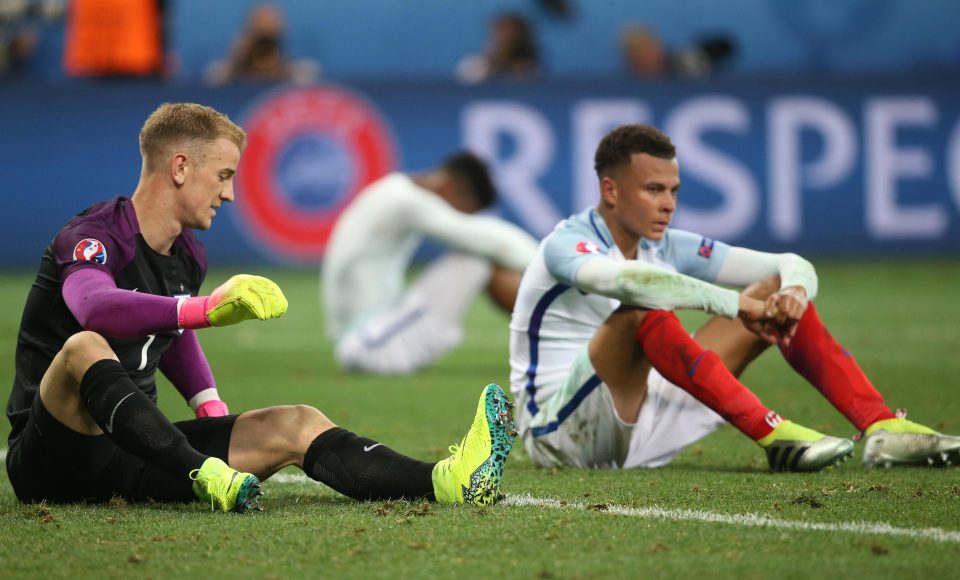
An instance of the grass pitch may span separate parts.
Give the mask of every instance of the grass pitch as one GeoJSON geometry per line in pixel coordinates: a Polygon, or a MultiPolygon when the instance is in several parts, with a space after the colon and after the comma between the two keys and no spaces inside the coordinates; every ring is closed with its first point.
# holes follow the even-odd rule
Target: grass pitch
{"type": "MultiPolygon", "coordinates": [[[[264,512],[240,516],[208,513],[201,504],[59,506],[18,504],[3,471],[0,482],[0,577],[417,577],[654,577],[821,578],[859,576],[865,578],[955,578],[960,560],[960,469],[865,470],[859,463],[860,445],[853,462],[819,474],[768,474],[761,450],[733,429],[725,428],[684,452],[671,466],[655,470],[601,471],[535,468],[519,445],[507,465],[503,489],[509,500],[489,509],[440,506],[416,502],[356,503],[289,470],[265,483],[264,512]]],[[[344,374],[332,364],[331,346],[324,337],[314,272],[259,272],[277,279],[291,301],[290,313],[281,320],[200,331],[223,398],[236,410],[293,402],[316,405],[337,423],[423,460],[440,460],[469,426],[480,389],[489,381],[508,386],[506,318],[481,299],[471,312],[467,342],[433,368],[417,376],[388,379],[344,374]]],[[[893,407],[909,407],[910,417],[946,432],[960,433],[960,355],[960,314],[956,302],[960,266],[952,263],[837,263],[818,264],[821,281],[820,313],[838,339],[853,352],[893,407]]],[[[742,377],[770,407],[799,422],[836,435],[851,436],[853,428],[771,350],[742,377]]],[[[0,295],[8,308],[0,310],[0,384],[10,388],[18,318],[33,274],[0,276],[0,295]]],[[[192,414],[169,385],[161,384],[161,407],[175,420],[192,414]]],[[[211,272],[210,288],[232,272],[211,272]]],[[[704,319],[696,314],[682,318],[691,328],[704,319]]],[[[0,447],[4,447],[9,426],[0,422],[0,447]]]]}

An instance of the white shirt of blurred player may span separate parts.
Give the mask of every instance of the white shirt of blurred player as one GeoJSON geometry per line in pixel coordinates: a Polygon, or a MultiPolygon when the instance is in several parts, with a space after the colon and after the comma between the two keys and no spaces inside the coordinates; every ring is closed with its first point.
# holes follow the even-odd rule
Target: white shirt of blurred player
{"type": "Polygon", "coordinates": [[[468,214],[456,210],[438,195],[417,185],[408,175],[393,172],[366,187],[338,219],[327,248],[322,271],[322,284],[328,336],[336,340],[368,319],[386,311],[398,302],[404,291],[406,273],[416,249],[425,238],[431,238],[458,252],[484,257],[504,267],[522,272],[536,251],[536,241],[522,229],[496,217],[468,214]]]}

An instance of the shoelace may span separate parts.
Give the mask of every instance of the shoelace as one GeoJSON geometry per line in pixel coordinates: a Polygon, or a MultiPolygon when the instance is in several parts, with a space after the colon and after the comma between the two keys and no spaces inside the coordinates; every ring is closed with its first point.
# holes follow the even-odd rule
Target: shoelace
{"type": "Polygon", "coordinates": [[[465,444],[466,440],[466,437],[464,437],[459,444],[453,444],[448,447],[448,451],[453,455],[456,455],[465,444]]]}
{"type": "MultiPolygon", "coordinates": [[[[202,479],[201,484],[210,501],[211,510],[216,511],[216,507],[215,496],[218,494],[211,493],[209,487],[211,484],[215,485],[224,486],[224,481],[220,478],[216,478],[212,481],[205,477],[201,478],[201,469],[194,469],[189,472],[188,476],[193,481],[198,481],[202,479]]],[[[225,487],[229,488],[229,483],[227,483],[225,487]]],[[[220,495],[225,495],[225,492],[220,495]]]]}
{"type": "MultiPolygon", "coordinates": [[[[907,408],[898,408],[895,412],[895,418],[906,419],[907,415],[907,408]]],[[[860,431],[853,435],[852,439],[856,442],[858,442],[863,438],[865,431],[860,431]]]]}

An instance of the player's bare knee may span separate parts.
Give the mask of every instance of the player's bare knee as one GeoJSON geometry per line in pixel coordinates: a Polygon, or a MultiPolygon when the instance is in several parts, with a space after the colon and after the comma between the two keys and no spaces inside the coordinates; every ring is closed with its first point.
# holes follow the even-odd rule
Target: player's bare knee
{"type": "Polygon", "coordinates": [[[258,423],[257,430],[263,434],[275,438],[277,447],[283,448],[293,452],[304,449],[317,435],[336,426],[319,410],[309,405],[282,405],[243,414],[245,420],[252,420],[258,423]]]}
{"type": "Polygon", "coordinates": [[[291,419],[301,432],[311,432],[313,437],[322,432],[331,429],[335,426],[321,411],[309,405],[301,405],[288,406],[291,410],[291,419]]]}
{"type": "Polygon", "coordinates": [[[71,375],[78,382],[90,367],[98,361],[107,359],[117,360],[115,354],[104,337],[94,332],[88,331],[82,331],[73,335],[66,340],[58,356],[62,361],[65,371],[71,375]]]}
{"type": "Polygon", "coordinates": [[[768,297],[776,292],[780,289],[781,283],[780,277],[777,273],[757,281],[751,284],[744,289],[743,293],[748,296],[755,299],[764,300],[768,297]]]}
{"type": "Polygon", "coordinates": [[[649,311],[650,310],[642,308],[626,305],[621,305],[618,309],[613,312],[608,319],[608,322],[612,322],[615,324],[622,324],[634,328],[642,322],[649,311]]]}

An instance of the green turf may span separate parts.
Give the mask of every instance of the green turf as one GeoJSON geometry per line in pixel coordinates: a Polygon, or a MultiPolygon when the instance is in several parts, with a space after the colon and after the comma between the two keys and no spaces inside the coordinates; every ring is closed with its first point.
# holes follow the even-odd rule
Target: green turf
{"type": "MultiPolygon", "coordinates": [[[[605,471],[536,469],[519,446],[507,464],[503,491],[588,506],[584,509],[500,505],[484,510],[415,503],[355,503],[313,483],[265,482],[264,512],[239,516],[207,513],[201,505],[19,506],[4,475],[0,475],[0,577],[184,577],[498,577],[521,578],[580,577],[672,577],[801,578],[805,577],[936,578],[957,577],[960,543],[852,532],[757,528],[731,524],[632,517],[609,513],[610,505],[699,510],[731,515],[751,513],[794,522],[863,522],[960,531],[960,470],[866,470],[856,461],[820,474],[769,474],[757,447],[729,427],[689,449],[668,467],[655,470],[605,471]]],[[[201,337],[224,397],[234,410],[291,402],[315,404],[338,423],[421,459],[439,460],[468,427],[481,388],[489,381],[507,385],[507,320],[483,300],[471,311],[467,342],[433,368],[417,376],[393,379],[346,375],[335,368],[323,331],[313,272],[273,271],[291,301],[290,313],[281,320],[203,331],[201,337]]],[[[912,418],[948,432],[959,432],[960,316],[956,302],[960,271],[955,263],[831,264],[820,264],[821,287],[820,312],[838,338],[857,356],[892,405],[909,407],[912,418]]],[[[769,406],[805,425],[850,437],[854,429],[771,351],[743,376],[769,406]]],[[[19,312],[32,276],[0,275],[0,296],[9,308],[0,311],[0,384],[10,385],[19,312]]],[[[161,406],[176,420],[191,414],[168,385],[162,385],[161,406]]],[[[227,271],[212,272],[211,282],[226,277],[227,271]]],[[[2,422],[0,436],[5,441],[9,426],[2,422]]],[[[690,326],[703,317],[684,316],[690,326]]]]}

